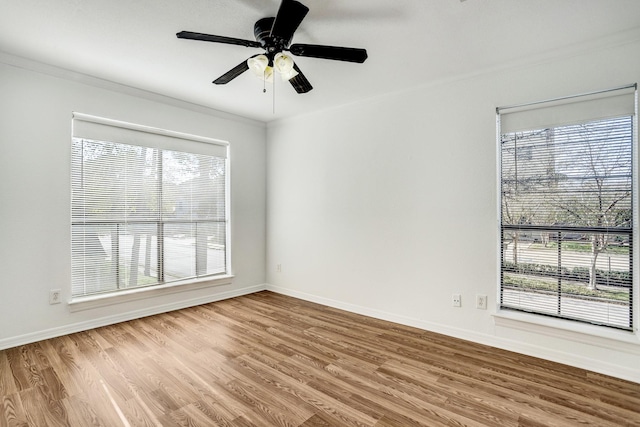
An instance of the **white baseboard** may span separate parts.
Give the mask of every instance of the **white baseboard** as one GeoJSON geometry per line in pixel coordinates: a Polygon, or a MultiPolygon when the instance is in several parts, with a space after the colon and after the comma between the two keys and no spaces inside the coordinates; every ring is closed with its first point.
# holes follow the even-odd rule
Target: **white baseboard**
{"type": "Polygon", "coordinates": [[[534,345],[485,334],[416,319],[404,316],[326,298],[268,284],[266,290],[304,300],[363,315],[425,330],[494,347],[575,367],[635,382],[640,383],[640,370],[623,367],[597,359],[565,353],[554,349],[534,345]]]}
{"type": "Polygon", "coordinates": [[[72,324],[18,336],[0,339],[0,350],[104,326],[162,313],[250,294],[265,290],[371,317],[454,337],[564,364],[640,383],[640,371],[615,365],[604,361],[562,352],[552,349],[523,343],[485,334],[476,333],[471,331],[416,319],[301,292],[268,284],[263,284],[206,296],[147,308],[72,324]]]}
{"type": "Polygon", "coordinates": [[[190,307],[228,299],[261,291],[266,289],[266,284],[253,286],[244,288],[186,300],[182,300],[177,302],[155,306],[133,311],[71,324],[36,332],[8,338],[0,339],[0,350],[19,346],[43,340],[122,322],[190,307]]]}

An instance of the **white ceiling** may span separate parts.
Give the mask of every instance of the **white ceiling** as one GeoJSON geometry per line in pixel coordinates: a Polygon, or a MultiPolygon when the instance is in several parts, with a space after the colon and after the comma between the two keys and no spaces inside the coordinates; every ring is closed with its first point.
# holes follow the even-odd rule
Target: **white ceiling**
{"type": "Polygon", "coordinates": [[[0,51],[77,72],[265,122],[327,108],[459,76],[590,46],[637,32],[640,27],[640,0],[300,0],[311,9],[293,38],[293,42],[367,48],[369,59],[363,64],[296,57],[296,62],[315,88],[310,93],[298,95],[288,83],[277,81],[275,89],[275,114],[272,87],[262,94],[263,83],[247,72],[226,85],[213,85],[211,81],[260,50],[241,46],[177,39],[175,33],[184,30],[253,40],[253,24],[260,18],[275,15],[281,0],[0,0],[0,51]]]}

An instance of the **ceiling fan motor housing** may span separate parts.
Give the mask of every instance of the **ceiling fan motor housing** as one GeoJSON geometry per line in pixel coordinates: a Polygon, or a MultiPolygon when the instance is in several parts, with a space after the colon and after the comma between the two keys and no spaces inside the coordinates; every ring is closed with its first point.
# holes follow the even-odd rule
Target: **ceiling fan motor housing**
{"type": "Polygon", "coordinates": [[[256,39],[262,46],[265,50],[268,57],[272,60],[275,54],[282,51],[287,48],[288,41],[276,36],[271,36],[271,32],[275,17],[266,17],[268,18],[263,18],[257,21],[254,26],[254,34],[256,39]]]}

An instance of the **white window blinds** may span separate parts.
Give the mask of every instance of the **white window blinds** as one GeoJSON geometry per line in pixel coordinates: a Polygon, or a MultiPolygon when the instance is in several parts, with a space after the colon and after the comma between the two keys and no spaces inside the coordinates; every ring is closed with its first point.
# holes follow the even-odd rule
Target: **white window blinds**
{"type": "Polygon", "coordinates": [[[78,114],[73,115],[72,163],[72,293],[75,297],[152,285],[227,272],[227,144],[220,141],[78,114]]]}
{"type": "Polygon", "coordinates": [[[625,329],[633,328],[633,261],[634,173],[636,89],[635,85],[619,89],[516,107],[498,108],[500,156],[501,220],[501,260],[500,307],[625,329]]]}

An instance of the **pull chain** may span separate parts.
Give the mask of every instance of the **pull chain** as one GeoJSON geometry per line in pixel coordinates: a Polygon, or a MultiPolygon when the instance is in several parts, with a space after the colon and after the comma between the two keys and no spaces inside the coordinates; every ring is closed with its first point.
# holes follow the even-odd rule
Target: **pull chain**
{"type": "MultiPolygon", "coordinates": [[[[275,114],[275,87],[276,83],[275,82],[276,78],[273,78],[272,83],[272,90],[273,94],[272,105],[272,113],[275,114]]],[[[266,93],[266,67],[263,73],[263,93],[266,93]]]]}

